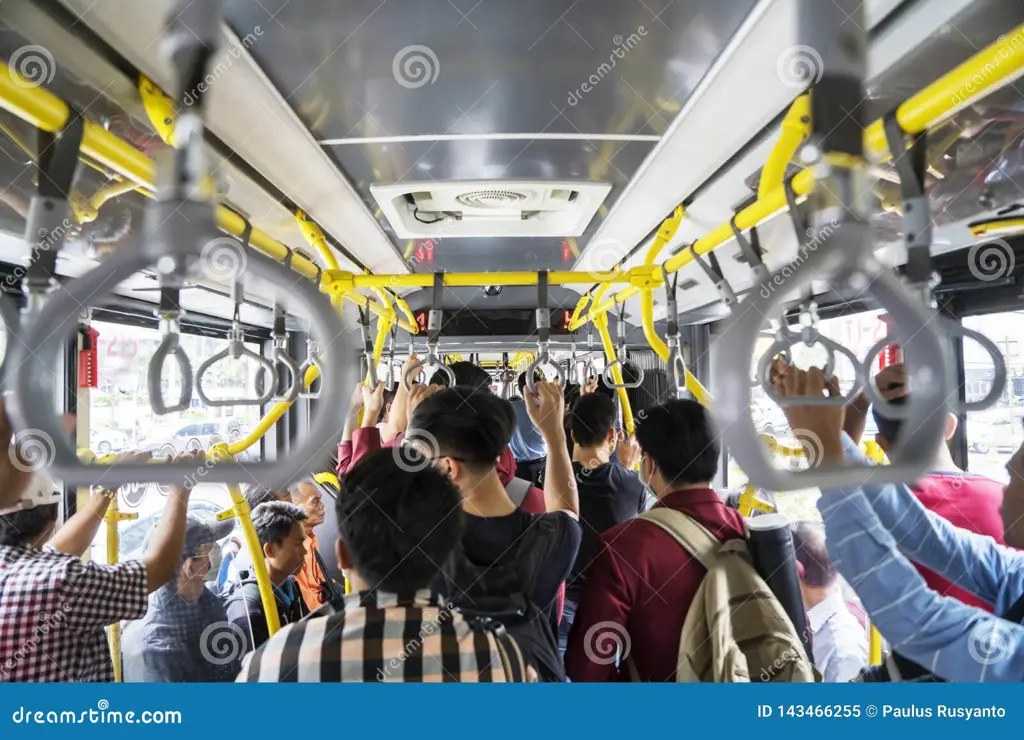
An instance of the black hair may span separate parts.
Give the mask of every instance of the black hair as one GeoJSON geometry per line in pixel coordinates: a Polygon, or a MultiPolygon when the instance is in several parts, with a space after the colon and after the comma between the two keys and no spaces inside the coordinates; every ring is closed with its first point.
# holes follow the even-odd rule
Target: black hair
{"type": "MultiPolygon", "coordinates": [[[[470,387],[480,390],[489,390],[492,382],[490,374],[482,368],[469,361],[457,361],[448,366],[452,371],[455,381],[455,386],[463,386],[470,387]]],[[[442,371],[438,369],[429,380],[429,384],[448,386],[447,376],[442,371]]]]}
{"type": "Polygon", "coordinates": [[[250,508],[250,511],[254,511],[259,505],[269,502],[277,502],[281,500],[282,491],[278,490],[272,490],[255,483],[246,486],[244,490],[243,495],[250,508]]]}
{"type": "Polygon", "coordinates": [[[665,480],[673,484],[694,484],[711,482],[718,470],[720,447],[712,425],[709,411],[698,402],[688,399],[673,399],[644,410],[637,417],[635,423],[635,436],[641,451],[654,462],[665,480]]]}
{"type": "Polygon", "coordinates": [[[394,453],[402,448],[378,450],[362,458],[342,480],[340,495],[336,498],[336,514],[341,538],[360,576],[375,588],[401,594],[410,594],[429,585],[461,540],[464,524],[460,493],[446,476],[430,465],[409,465],[394,453]]]}
{"type": "MultiPolygon", "coordinates": [[[[527,377],[526,371],[519,374],[517,380],[517,384],[520,396],[524,395],[524,388],[526,387],[527,377]]],[[[534,383],[544,381],[544,376],[542,372],[538,370],[534,370],[534,383]]]]}
{"type": "Polygon", "coordinates": [[[408,438],[413,441],[418,436],[436,442],[437,450],[441,455],[454,457],[481,470],[485,466],[493,467],[508,445],[516,423],[515,413],[510,403],[491,393],[470,387],[456,386],[428,396],[414,411],[410,420],[408,438]]]}
{"type": "Polygon", "coordinates": [[[571,432],[575,442],[584,447],[592,446],[606,440],[609,432],[614,426],[617,417],[615,404],[611,399],[601,394],[592,393],[579,397],[572,406],[571,417],[571,432]]]}
{"type": "Polygon", "coordinates": [[[829,586],[835,582],[837,577],[837,570],[827,551],[824,529],[821,525],[806,520],[793,523],[791,527],[795,555],[803,570],[803,580],[808,586],[821,588],[829,586]]]}
{"type": "Polygon", "coordinates": [[[252,513],[252,519],[261,547],[270,543],[279,544],[290,534],[295,523],[305,521],[307,517],[304,510],[296,504],[280,501],[268,501],[257,506],[252,513]]]}
{"type": "Polygon", "coordinates": [[[48,504],[13,512],[0,516],[0,545],[7,546],[22,546],[27,545],[33,540],[41,535],[56,522],[58,511],[58,504],[48,504]]]}
{"type": "MultiPolygon", "coordinates": [[[[895,444],[903,425],[902,419],[898,419],[890,418],[884,415],[884,410],[873,404],[872,407],[872,415],[876,424],[879,434],[883,437],[891,444],[895,444]]],[[[903,396],[894,398],[889,400],[889,404],[900,406],[905,405],[908,401],[909,396],[903,396]]]]}

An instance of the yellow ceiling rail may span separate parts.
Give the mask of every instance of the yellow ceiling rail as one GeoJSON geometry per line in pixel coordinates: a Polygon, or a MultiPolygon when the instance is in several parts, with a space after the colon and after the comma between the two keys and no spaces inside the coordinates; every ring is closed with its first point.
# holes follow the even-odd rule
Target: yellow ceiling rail
{"type": "Polygon", "coordinates": [[[82,224],[94,222],[98,217],[99,210],[110,200],[126,193],[138,190],[138,186],[133,182],[126,180],[117,180],[104,185],[89,198],[83,198],[76,192],[72,193],[70,200],[70,206],[77,222],[82,224]]]}
{"type": "MultiPolygon", "coordinates": [[[[654,328],[653,317],[653,308],[654,302],[653,287],[646,287],[641,289],[642,320],[643,330],[650,346],[663,361],[668,362],[669,349],[657,334],[654,328]]],[[[665,219],[658,230],[653,244],[648,250],[644,260],[644,265],[649,267],[656,264],[656,260],[662,250],[674,237],[684,216],[684,209],[682,205],[678,205],[671,216],[665,219]]]]}
{"type": "MultiPolygon", "coordinates": [[[[986,47],[955,68],[900,104],[896,112],[896,118],[902,129],[909,134],[919,133],[938,123],[967,103],[981,97],[1019,74],[1024,65],[1024,25],[1020,25],[1002,36],[994,43],[986,47]]],[[[869,154],[879,156],[888,150],[883,122],[880,118],[867,127],[864,136],[865,145],[869,154]]]]}
{"type": "MultiPolygon", "coordinates": [[[[489,272],[459,273],[445,272],[443,284],[447,287],[481,287],[490,285],[511,286],[533,286],[537,284],[537,272],[489,272]]],[[[414,273],[405,275],[353,275],[353,287],[358,288],[386,287],[391,288],[418,288],[433,287],[434,273],[414,273]]],[[[562,285],[620,283],[629,282],[626,272],[612,270],[610,271],[549,271],[549,285],[562,285]]]]}
{"type": "Polygon", "coordinates": [[[795,100],[782,121],[780,134],[761,172],[758,190],[758,197],[764,197],[772,190],[783,184],[788,166],[793,159],[799,147],[809,135],[811,130],[810,105],[810,93],[804,93],[795,100]]]}

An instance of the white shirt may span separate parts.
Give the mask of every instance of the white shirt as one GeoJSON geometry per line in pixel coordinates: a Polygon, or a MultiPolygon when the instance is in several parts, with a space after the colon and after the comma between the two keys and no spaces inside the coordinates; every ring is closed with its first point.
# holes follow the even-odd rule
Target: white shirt
{"type": "Polygon", "coordinates": [[[855,678],[868,663],[868,643],[866,631],[847,608],[840,590],[836,591],[807,611],[813,642],[813,661],[825,682],[849,682],[855,678]]]}

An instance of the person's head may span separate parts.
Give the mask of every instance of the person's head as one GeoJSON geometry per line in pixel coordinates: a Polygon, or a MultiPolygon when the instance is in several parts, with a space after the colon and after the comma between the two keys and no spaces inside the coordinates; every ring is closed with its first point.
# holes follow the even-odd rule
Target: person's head
{"type": "Polygon", "coordinates": [[[1024,444],[1013,455],[1006,466],[1009,474],[1008,482],[1004,489],[1003,501],[1001,507],[1001,512],[1004,528],[1004,538],[1007,544],[1016,548],[1024,548],[1024,444]]]}
{"type": "Polygon", "coordinates": [[[819,524],[809,521],[797,521],[791,527],[795,555],[803,600],[807,608],[812,607],[830,593],[837,581],[837,571],[827,551],[824,528],[819,524]]]}
{"type": "Polygon", "coordinates": [[[28,547],[40,545],[47,540],[53,531],[59,514],[58,505],[60,490],[46,472],[41,470],[32,474],[25,483],[24,489],[16,494],[19,497],[14,505],[0,513],[0,545],[28,547]]]}
{"type": "Polygon", "coordinates": [[[324,504],[319,486],[312,480],[307,478],[296,483],[290,487],[291,503],[295,504],[303,510],[306,516],[304,524],[307,530],[311,530],[324,522],[325,514],[324,504]]]}
{"type": "Polygon", "coordinates": [[[396,454],[396,450],[378,450],[361,459],[342,480],[340,493],[336,500],[336,512],[340,535],[337,545],[338,562],[347,575],[354,575],[358,590],[375,589],[406,594],[428,587],[461,539],[464,525],[460,494],[444,474],[431,465],[409,466],[396,454]]]}
{"type": "MultiPolygon", "coordinates": [[[[899,436],[903,427],[903,420],[890,418],[885,415],[885,410],[873,404],[872,409],[872,415],[877,427],[877,431],[875,435],[875,441],[886,454],[891,456],[892,452],[899,440],[899,436]]],[[[948,442],[953,436],[957,427],[957,418],[955,414],[945,413],[945,422],[944,440],[948,442]]],[[[903,396],[889,400],[889,403],[895,406],[902,406],[908,403],[909,396],[903,396]]]]}
{"type": "Polygon", "coordinates": [[[496,463],[508,444],[515,426],[515,413],[510,403],[493,394],[468,387],[457,386],[429,395],[411,415],[407,439],[424,454],[433,458],[437,467],[447,473],[459,489],[467,492],[482,478],[496,473],[496,463]]]}
{"type": "Polygon", "coordinates": [[[393,385],[390,387],[385,387],[383,394],[383,401],[384,401],[378,421],[382,423],[388,421],[395,396],[397,392],[397,385],[393,385]]]}
{"type": "Polygon", "coordinates": [[[272,579],[277,583],[294,574],[301,568],[305,558],[305,530],[303,523],[306,518],[305,512],[297,505],[281,501],[271,501],[258,505],[252,513],[252,520],[272,579]]]}
{"type": "Polygon", "coordinates": [[[708,487],[718,471],[720,447],[711,422],[710,412],[698,402],[688,399],[674,399],[646,409],[637,416],[635,427],[635,437],[642,453],[640,470],[642,479],[648,482],[655,495],[660,496],[678,489],[708,487]]]}
{"type": "Polygon", "coordinates": [[[615,404],[610,398],[600,394],[593,393],[579,397],[573,405],[570,416],[570,431],[573,442],[580,447],[594,450],[601,462],[606,462],[608,457],[614,449],[617,435],[615,425],[617,416],[615,404]]]}
{"type": "MultiPolygon", "coordinates": [[[[518,375],[517,384],[519,395],[525,397],[525,390],[527,379],[527,372],[523,372],[518,375]]],[[[543,381],[545,378],[542,372],[538,370],[534,370],[534,383],[543,381]]]]}
{"type": "MultiPolygon", "coordinates": [[[[456,361],[449,366],[455,378],[455,386],[467,387],[485,391],[489,390],[492,382],[490,374],[480,367],[469,361],[456,361]]],[[[448,376],[438,369],[429,380],[429,384],[448,386],[448,376]]]]}
{"type": "Polygon", "coordinates": [[[185,541],[176,577],[171,579],[170,585],[184,600],[193,601],[200,597],[206,579],[212,567],[211,555],[217,542],[230,534],[234,526],[234,520],[227,520],[222,522],[210,521],[191,515],[186,519],[185,541]]]}
{"type": "Polygon", "coordinates": [[[249,484],[244,488],[243,495],[251,511],[263,503],[274,501],[283,501],[288,502],[292,499],[287,489],[273,490],[264,487],[258,484],[249,484]]]}

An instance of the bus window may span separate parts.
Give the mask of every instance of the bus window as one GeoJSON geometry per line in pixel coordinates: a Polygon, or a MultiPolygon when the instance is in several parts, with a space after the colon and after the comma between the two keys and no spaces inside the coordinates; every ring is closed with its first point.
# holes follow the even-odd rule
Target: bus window
{"type": "MultiPolygon", "coordinates": [[[[1003,482],[1008,480],[1005,465],[1013,453],[1024,441],[1024,357],[1021,353],[1019,338],[1024,330],[1024,312],[1013,311],[966,317],[962,322],[965,327],[985,335],[1002,350],[1007,368],[1008,380],[1002,396],[994,406],[988,409],[968,414],[965,433],[968,447],[968,471],[1003,482]]],[[[968,401],[981,399],[990,391],[993,368],[990,359],[974,342],[966,341],[964,345],[965,393],[968,401]]]]}
{"type": "MultiPolygon", "coordinates": [[[[195,394],[190,410],[157,416],[149,404],[146,368],[162,337],[156,329],[96,321],[92,325],[98,332],[98,386],[89,393],[90,448],[100,454],[141,448],[161,457],[192,450],[207,452],[216,444],[235,442],[245,437],[262,416],[261,408],[253,406],[206,408],[195,394]]],[[[158,519],[167,492],[162,486],[139,484],[121,487],[118,502],[121,510],[136,512],[139,518],[120,524],[119,561],[143,556],[146,535],[158,519]]],[[[228,396],[253,386],[257,368],[253,361],[243,358],[236,361],[227,360],[215,366],[220,372],[210,376],[211,395],[228,396]]],[[[232,505],[225,485],[196,482],[190,502],[190,513],[209,518],[232,505]]],[[[226,347],[227,339],[181,334],[181,343],[195,367],[204,359],[226,347]]],[[[168,361],[165,377],[165,398],[177,398],[178,382],[176,366],[168,361]]],[[[101,527],[90,554],[98,562],[106,562],[105,531],[101,527]]],[[[257,442],[238,458],[253,461],[261,458],[260,446],[257,442]]],[[[219,548],[215,548],[211,578],[216,577],[221,554],[219,548]]],[[[240,541],[220,543],[225,547],[238,547],[240,541]]]]}

